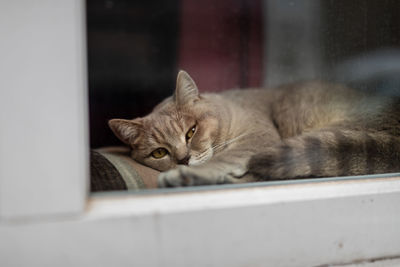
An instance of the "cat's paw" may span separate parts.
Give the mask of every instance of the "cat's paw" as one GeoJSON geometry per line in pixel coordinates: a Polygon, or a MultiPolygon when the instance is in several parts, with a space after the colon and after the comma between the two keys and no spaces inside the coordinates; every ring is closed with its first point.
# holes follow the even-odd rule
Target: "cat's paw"
{"type": "Polygon", "coordinates": [[[179,187],[186,186],[207,185],[239,183],[244,182],[240,178],[236,178],[242,176],[246,173],[247,169],[239,168],[229,168],[229,170],[222,170],[218,168],[206,167],[199,167],[201,166],[194,167],[186,166],[182,165],[177,168],[164,172],[160,173],[158,177],[158,187],[164,188],[165,187],[179,187]]]}
{"type": "Polygon", "coordinates": [[[158,187],[162,188],[169,187],[175,187],[188,186],[193,185],[193,180],[187,173],[185,176],[185,172],[184,169],[189,167],[183,166],[179,166],[178,168],[174,169],[164,172],[160,173],[158,177],[158,187]]]}
{"type": "Polygon", "coordinates": [[[210,168],[199,168],[181,165],[177,168],[164,172],[160,173],[158,177],[158,187],[181,187],[185,186],[206,185],[218,184],[225,183],[229,182],[226,174],[220,173],[214,169],[210,168]]]}

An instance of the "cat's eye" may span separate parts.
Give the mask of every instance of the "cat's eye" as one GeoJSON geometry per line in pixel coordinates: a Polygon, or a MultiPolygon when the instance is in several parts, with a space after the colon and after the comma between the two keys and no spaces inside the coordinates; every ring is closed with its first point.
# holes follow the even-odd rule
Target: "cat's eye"
{"type": "Polygon", "coordinates": [[[192,137],[194,134],[196,130],[196,125],[195,125],[193,126],[192,126],[190,130],[186,133],[186,139],[187,141],[192,138],[192,137]]]}
{"type": "Polygon", "coordinates": [[[151,154],[151,156],[157,159],[158,159],[162,158],[168,154],[168,151],[164,148],[158,148],[154,150],[151,154]]]}

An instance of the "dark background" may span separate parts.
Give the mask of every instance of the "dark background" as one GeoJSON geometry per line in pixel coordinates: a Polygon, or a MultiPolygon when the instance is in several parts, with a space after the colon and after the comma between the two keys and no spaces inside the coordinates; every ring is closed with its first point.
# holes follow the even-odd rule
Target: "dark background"
{"type": "Polygon", "coordinates": [[[323,5],[321,17],[325,28],[322,32],[322,46],[324,50],[325,62],[333,66],[350,57],[360,54],[364,54],[382,48],[398,48],[400,45],[400,1],[394,0],[336,0],[332,1],[320,1],[323,5]]]}
{"type": "Polygon", "coordinates": [[[177,53],[179,1],[173,0],[164,1],[160,0],[142,1],[105,1],[87,0],[87,7],[89,88],[90,124],[90,133],[91,147],[95,147],[120,144],[108,128],[107,121],[112,118],[131,118],[148,113],[155,104],[170,94],[173,87],[177,68],[177,53]]]}

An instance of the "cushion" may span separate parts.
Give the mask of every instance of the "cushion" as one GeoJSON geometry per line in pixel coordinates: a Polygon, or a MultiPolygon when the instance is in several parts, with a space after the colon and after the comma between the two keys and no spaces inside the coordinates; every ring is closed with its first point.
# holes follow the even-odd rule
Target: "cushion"
{"type": "Polygon", "coordinates": [[[91,150],[90,155],[90,182],[91,192],[122,190],[136,190],[153,188],[157,188],[157,177],[159,172],[136,162],[129,156],[130,150],[125,147],[106,147],[99,149],[91,150]]]}

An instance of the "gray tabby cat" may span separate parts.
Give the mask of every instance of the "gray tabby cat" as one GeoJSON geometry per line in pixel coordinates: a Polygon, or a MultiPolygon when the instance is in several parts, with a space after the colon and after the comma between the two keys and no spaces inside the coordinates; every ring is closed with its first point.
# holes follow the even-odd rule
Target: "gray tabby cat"
{"type": "Polygon", "coordinates": [[[400,171],[400,102],[396,99],[379,96],[370,96],[340,85],[311,82],[293,84],[271,89],[255,89],[226,91],[218,94],[210,93],[199,94],[196,84],[186,72],[180,71],[177,78],[177,85],[174,95],[166,99],[155,107],[152,113],[144,117],[131,120],[113,119],[108,122],[117,137],[132,148],[132,158],[145,165],[163,172],[159,176],[159,186],[167,187],[246,182],[258,180],[271,180],[310,177],[357,175],[400,171]]]}

